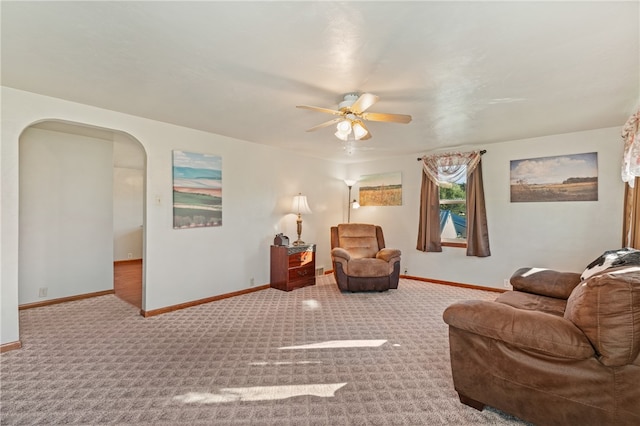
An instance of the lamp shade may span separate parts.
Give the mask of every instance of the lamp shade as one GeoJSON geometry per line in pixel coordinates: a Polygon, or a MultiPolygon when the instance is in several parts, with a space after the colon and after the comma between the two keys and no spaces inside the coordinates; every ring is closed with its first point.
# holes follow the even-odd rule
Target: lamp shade
{"type": "Polygon", "coordinates": [[[343,120],[338,123],[336,127],[338,132],[342,134],[346,135],[350,134],[352,130],[352,126],[349,120],[343,120]]]}
{"type": "Polygon", "coordinates": [[[342,133],[338,131],[333,134],[339,139],[343,141],[347,141],[349,137],[349,134],[347,133],[342,133]]]}
{"type": "Polygon", "coordinates": [[[353,125],[353,129],[355,140],[359,140],[364,137],[368,134],[368,132],[364,127],[363,125],[358,122],[357,122],[353,125]]]}
{"type": "Polygon", "coordinates": [[[357,180],[349,179],[345,179],[344,181],[347,186],[350,187],[351,187],[357,183],[357,180]]]}
{"type": "Polygon", "coordinates": [[[312,213],[307,202],[306,196],[299,194],[294,196],[291,209],[293,213],[306,214],[310,214],[312,213]]]}

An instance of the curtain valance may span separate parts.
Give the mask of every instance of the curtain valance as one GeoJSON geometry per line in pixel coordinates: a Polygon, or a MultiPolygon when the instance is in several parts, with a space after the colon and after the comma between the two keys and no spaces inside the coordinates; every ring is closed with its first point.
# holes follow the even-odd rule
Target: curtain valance
{"type": "Polygon", "coordinates": [[[457,182],[465,173],[469,175],[475,170],[480,160],[481,155],[480,151],[473,151],[471,152],[453,152],[430,155],[422,157],[424,171],[428,178],[438,185],[443,182],[457,182]]]}
{"type": "Polygon", "coordinates": [[[640,122],[640,109],[628,119],[623,128],[622,132],[622,136],[624,143],[624,148],[621,173],[623,181],[628,183],[630,187],[634,187],[635,178],[640,176],[640,136],[639,132],[640,122]]]}

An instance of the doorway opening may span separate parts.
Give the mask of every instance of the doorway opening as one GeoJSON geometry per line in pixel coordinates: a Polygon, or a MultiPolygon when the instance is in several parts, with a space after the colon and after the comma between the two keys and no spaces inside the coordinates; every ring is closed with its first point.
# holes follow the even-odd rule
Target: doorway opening
{"type": "Polygon", "coordinates": [[[108,290],[116,291],[116,274],[114,269],[119,262],[138,266],[134,299],[126,300],[143,310],[144,302],[144,274],[146,165],[146,153],[141,143],[130,135],[120,131],[71,122],[55,120],[45,120],[29,126],[20,136],[19,151],[20,176],[19,181],[20,204],[19,213],[19,305],[60,301],[103,293],[108,290]]]}

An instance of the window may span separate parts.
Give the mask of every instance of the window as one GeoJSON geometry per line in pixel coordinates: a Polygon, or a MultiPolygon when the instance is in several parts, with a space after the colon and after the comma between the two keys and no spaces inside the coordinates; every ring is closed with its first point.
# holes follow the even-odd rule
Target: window
{"type": "Polygon", "coordinates": [[[442,246],[466,247],[466,256],[490,257],[489,239],[482,177],[481,156],[485,151],[474,151],[466,153],[446,153],[420,157],[423,167],[420,197],[420,207],[416,249],[425,252],[442,252],[442,246]],[[442,238],[441,231],[450,217],[453,228],[449,239],[442,238]],[[446,181],[451,185],[442,185],[446,181]]]}
{"type": "Polygon", "coordinates": [[[467,221],[466,188],[467,184],[466,179],[466,165],[461,176],[457,181],[453,182],[439,181],[440,222],[441,241],[443,245],[466,246],[467,230],[467,221]]]}

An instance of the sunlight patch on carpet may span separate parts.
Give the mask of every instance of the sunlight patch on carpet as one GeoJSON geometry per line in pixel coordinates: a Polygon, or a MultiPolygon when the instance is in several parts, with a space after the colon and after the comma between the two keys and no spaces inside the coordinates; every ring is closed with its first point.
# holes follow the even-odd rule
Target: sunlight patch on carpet
{"type": "Polygon", "coordinates": [[[222,388],[216,393],[190,392],[186,394],[175,396],[173,399],[180,402],[192,404],[194,403],[203,404],[219,403],[241,401],[254,401],[277,400],[285,399],[297,396],[303,396],[307,395],[327,398],[335,396],[335,392],[348,383],[335,383],[333,384],[318,384],[296,385],[270,386],[249,387],[237,388],[222,388]]]}
{"type": "Polygon", "coordinates": [[[322,361],[295,361],[297,362],[289,361],[268,362],[264,361],[266,362],[253,362],[249,363],[249,365],[254,366],[265,366],[272,365],[276,366],[287,365],[301,365],[318,364],[322,364],[322,361]]]}
{"type": "Polygon", "coordinates": [[[386,340],[333,340],[329,341],[314,343],[303,345],[280,347],[279,349],[283,350],[300,349],[313,349],[336,348],[366,347],[377,347],[382,345],[388,341],[386,340]]]}
{"type": "Polygon", "coordinates": [[[315,310],[320,308],[321,306],[320,302],[314,299],[310,299],[302,301],[302,306],[303,310],[315,310]]]}

